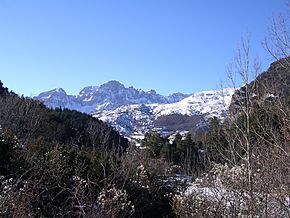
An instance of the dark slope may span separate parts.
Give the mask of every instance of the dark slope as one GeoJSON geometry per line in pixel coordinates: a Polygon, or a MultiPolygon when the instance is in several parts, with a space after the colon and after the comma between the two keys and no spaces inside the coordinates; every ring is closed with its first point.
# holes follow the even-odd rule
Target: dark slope
{"type": "Polygon", "coordinates": [[[273,102],[274,99],[278,99],[283,102],[287,101],[290,95],[290,57],[282,59],[272,63],[267,71],[262,73],[253,81],[246,86],[242,87],[234,93],[231,103],[229,108],[230,114],[234,115],[238,113],[241,108],[245,107],[247,102],[251,108],[254,104],[258,104],[268,102],[273,102]]]}
{"type": "Polygon", "coordinates": [[[120,136],[119,133],[105,123],[85,114],[79,112],[66,109],[58,109],[54,110],[46,108],[43,103],[26,98],[21,98],[13,93],[8,92],[8,89],[1,86],[0,89],[0,124],[2,128],[11,130],[17,137],[20,142],[23,146],[41,141],[47,143],[56,142],[65,144],[67,143],[78,146],[82,146],[104,148],[115,148],[119,150],[125,149],[128,145],[127,140],[120,136]]]}

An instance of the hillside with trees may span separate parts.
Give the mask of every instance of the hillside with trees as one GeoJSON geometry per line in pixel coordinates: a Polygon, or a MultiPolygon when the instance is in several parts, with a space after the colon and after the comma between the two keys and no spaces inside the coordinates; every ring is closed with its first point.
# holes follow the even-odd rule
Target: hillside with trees
{"type": "Polygon", "coordinates": [[[208,130],[204,132],[196,132],[183,136],[177,134],[174,139],[162,136],[157,133],[146,134],[141,144],[145,149],[141,150],[130,143],[110,126],[86,114],[61,108],[48,109],[40,102],[18,96],[1,85],[0,92],[0,121],[1,125],[0,136],[0,215],[6,217],[178,217],[285,217],[289,216],[289,208],[287,204],[289,189],[290,104],[288,91],[289,84],[287,79],[290,71],[290,66],[285,65],[285,59],[281,59],[272,64],[269,69],[247,85],[236,91],[231,107],[239,110],[230,111],[230,115],[223,123],[216,118],[211,119],[208,130]],[[193,179],[193,183],[189,186],[187,176],[193,179]],[[280,83],[282,75],[284,84],[280,83]],[[272,87],[279,87],[276,91],[272,87]],[[258,95],[253,93],[263,93],[258,95]]]}
{"type": "Polygon", "coordinates": [[[76,111],[59,108],[52,110],[45,107],[41,102],[22,97],[20,98],[15,94],[2,87],[0,97],[0,123],[3,129],[8,129],[14,133],[18,139],[21,146],[25,147],[30,144],[39,142],[50,143],[55,142],[64,144],[69,143],[79,147],[80,146],[109,149],[113,148],[120,151],[125,150],[128,146],[128,141],[119,135],[113,128],[102,122],[88,115],[76,111]]]}
{"type": "Polygon", "coordinates": [[[179,166],[179,173],[193,176],[194,180],[193,184],[182,193],[174,196],[173,203],[173,211],[180,217],[290,217],[289,202],[289,186],[290,176],[289,172],[290,124],[290,107],[289,84],[290,66],[285,65],[286,58],[279,60],[272,64],[270,68],[259,76],[253,81],[236,91],[233,97],[230,114],[224,123],[215,118],[210,121],[208,131],[185,136],[177,134],[173,141],[156,134],[147,134],[142,142],[151,156],[160,159],[164,159],[169,162],[179,166]]]}
{"type": "Polygon", "coordinates": [[[129,147],[129,142],[108,125],[88,115],[75,111],[59,108],[54,110],[46,108],[42,103],[15,95],[2,85],[0,99],[0,121],[1,125],[0,134],[0,215],[6,217],[117,217],[138,216],[152,217],[170,213],[169,199],[166,195],[172,188],[166,186],[160,178],[170,173],[169,165],[162,161],[150,159],[140,151],[129,147]]]}
{"type": "Polygon", "coordinates": [[[290,73],[289,54],[289,30],[283,17],[279,17],[273,24],[268,37],[265,41],[265,46],[275,60],[266,72],[261,74],[258,61],[252,62],[248,40],[243,40],[241,47],[238,51],[234,62],[229,70],[229,78],[233,79],[235,74],[240,76],[244,85],[234,94],[230,108],[230,114],[224,123],[213,121],[209,131],[200,137],[206,157],[206,169],[204,173],[196,178],[192,185],[183,193],[175,196],[173,207],[176,214],[180,217],[282,217],[290,217],[289,202],[289,187],[290,176],[289,172],[290,124],[289,77],[290,73]],[[250,81],[252,74],[254,75],[254,80],[250,81]]]}
{"type": "MultiPolygon", "coordinates": [[[[146,217],[191,217],[195,218],[222,217],[270,217],[281,218],[290,217],[290,161],[289,157],[290,145],[290,44],[289,27],[282,16],[275,22],[265,43],[265,47],[274,60],[269,69],[260,73],[259,64],[251,59],[249,41],[244,39],[229,71],[229,79],[234,78],[234,74],[240,76],[243,84],[234,94],[227,118],[222,121],[217,118],[210,119],[208,129],[199,132],[193,131],[187,135],[176,134],[174,138],[156,133],[147,133],[141,143],[140,148],[130,142],[109,125],[89,115],[63,108],[49,109],[41,102],[18,96],[0,83],[0,217],[97,217],[101,218],[146,217]]],[[[201,118],[189,119],[185,116],[172,116],[171,128],[182,128],[197,122],[201,118]]],[[[162,127],[165,121],[160,118],[157,122],[162,127]]]]}

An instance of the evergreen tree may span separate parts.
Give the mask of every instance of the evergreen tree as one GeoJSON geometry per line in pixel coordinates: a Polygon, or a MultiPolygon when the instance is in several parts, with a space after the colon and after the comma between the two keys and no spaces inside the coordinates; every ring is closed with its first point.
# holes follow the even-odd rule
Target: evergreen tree
{"type": "Polygon", "coordinates": [[[0,81],[0,95],[7,95],[9,93],[8,88],[4,87],[3,88],[3,84],[1,80],[0,81]]]}
{"type": "Polygon", "coordinates": [[[175,149],[173,144],[172,144],[168,141],[166,142],[165,142],[161,149],[160,153],[160,157],[163,158],[169,162],[172,162],[173,160],[173,154],[175,149]]]}
{"type": "Polygon", "coordinates": [[[17,141],[15,136],[11,133],[7,131],[2,131],[4,130],[0,129],[0,175],[4,175],[8,174],[12,167],[13,162],[15,158],[15,153],[17,141]]]}
{"type": "Polygon", "coordinates": [[[167,140],[162,137],[161,136],[159,133],[146,133],[144,138],[141,143],[143,144],[141,145],[145,147],[148,149],[150,156],[157,158],[160,157],[160,153],[163,146],[167,140]]]}

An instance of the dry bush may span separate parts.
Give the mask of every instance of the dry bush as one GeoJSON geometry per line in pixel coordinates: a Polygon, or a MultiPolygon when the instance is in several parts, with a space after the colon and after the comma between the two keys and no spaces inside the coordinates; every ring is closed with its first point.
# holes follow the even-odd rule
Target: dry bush
{"type": "MultiPolygon", "coordinates": [[[[270,190],[266,193],[257,190],[250,196],[247,180],[247,170],[246,165],[231,167],[224,165],[216,165],[209,173],[204,175],[201,179],[197,179],[187,191],[177,196],[176,194],[173,205],[174,211],[178,217],[250,217],[251,215],[254,217],[289,217],[289,209],[287,205],[287,186],[280,187],[279,191],[275,190],[270,190]],[[283,194],[280,193],[283,188],[283,194]]],[[[255,177],[260,178],[259,172],[255,172],[255,177]]]]}
{"type": "Polygon", "coordinates": [[[128,195],[126,191],[127,190],[123,190],[117,189],[113,186],[112,188],[106,190],[104,189],[100,192],[96,206],[96,211],[93,217],[108,218],[128,217],[132,215],[135,211],[134,206],[131,201],[128,200],[128,195]]]}

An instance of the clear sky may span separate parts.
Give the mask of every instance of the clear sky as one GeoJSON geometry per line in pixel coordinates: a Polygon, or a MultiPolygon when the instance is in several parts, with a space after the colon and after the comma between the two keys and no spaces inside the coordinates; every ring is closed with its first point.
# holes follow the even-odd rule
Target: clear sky
{"type": "Polygon", "coordinates": [[[132,86],[146,90],[155,89],[158,93],[167,94],[178,91],[188,93],[218,88],[221,80],[225,81],[227,65],[233,57],[242,36],[248,33],[251,39],[251,48],[255,54],[260,55],[265,70],[271,61],[262,48],[261,43],[267,32],[273,14],[285,13],[287,0],[0,0],[0,79],[4,84],[17,93],[29,96],[58,87],[62,87],[70,94],[76,94],[84,87],[90,85],[99,85],[110,80],[118,80],[126,86],[132,86]]]}

